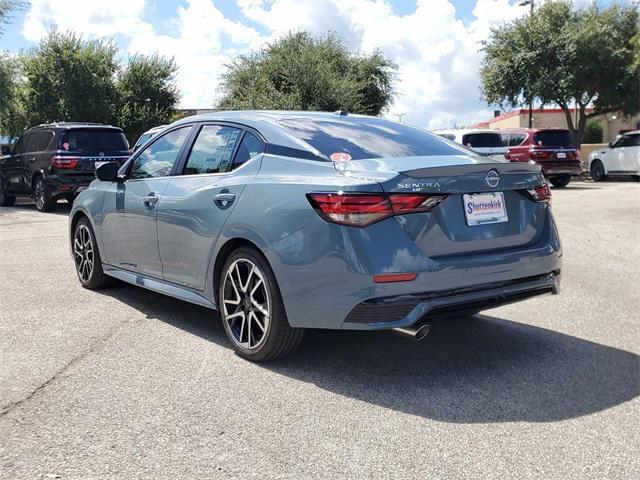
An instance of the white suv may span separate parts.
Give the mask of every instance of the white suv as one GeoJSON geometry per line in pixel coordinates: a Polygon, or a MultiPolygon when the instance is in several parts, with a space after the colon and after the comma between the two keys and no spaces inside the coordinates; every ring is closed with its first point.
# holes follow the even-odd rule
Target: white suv
{"type": "Polygon", "coordinates": [[[443,130],[432,132],[442,137],[463,145],[473,150],[480,155],[487,156],[497,160],[505,160],[505,155],[507,148],[504,144],[502,137],[499,131],[486,129],[487,130],[473,129],[453,129],[449,130],[443,130]]]}
{"type": "Polygon", "coordinates": [[[599,149],[594,150],[589,156],[588,164],[588,168],[594,181],[602,181],[609,175],[631,175],[636,181],[640,181],[640,130],[636,130],[622,135],[613,143],[609,143],[609,148],[599,149]]]}

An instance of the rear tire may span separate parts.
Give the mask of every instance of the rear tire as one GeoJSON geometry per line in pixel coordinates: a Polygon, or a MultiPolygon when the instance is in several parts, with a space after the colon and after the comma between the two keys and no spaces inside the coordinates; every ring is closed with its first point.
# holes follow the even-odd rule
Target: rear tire
{"type": "Polygon", "coordinates": [[[33,188],[32,190],[34,202],[37,210],[43,212],[51,212],[55,210],[57,202],[56,200],[50,197],[50,191],[45,180],[42,176],[38,176],[33,183],[33,188]]]}
{"type": "Polygon", "coordinates": [[[100,255],[94,233],[88,218],[82,217],[77,223],[74,229],[72,240],[72,250],[78,277],[83,287],[92,290],[96,290],[115,284],[115,279],[104,274],[100,255]]]}
{"type": "Polygon", "coordinates": [[[571,176],[569,175],[562,175],[564,176],[554,177],[550,179],[550,183],[555,187],[557,188],[561,188],[565,187],[569,184],[571,180],[571,176]]]}
{"type": "Polygon", "coordinates": [[[293,328],[289,325],[280,292],[274,275],[268,263],[259,251],[249,247],[240,247],[233,252],[225,262],[218,284],[219,311],[227,337],[237,354],[249,360],[258,362],[281,358],[289,354],[300,345],[305,329],[293,328]]]}
{"type": "Polygon", "coordinates": [[[594,160],[590,167],[590,171],[592,179],[596,182],[602,181],[606,179],[606,175],[604,167],[600,160],[594,160]]]}
{"type": "Polygon", "coordinates": [[[9,207],[14,205],[16,200],[16,197],[12,195],[8,195],[4,193],[4,190],[0,182],[0,206],[5,207],[9,207]]]}

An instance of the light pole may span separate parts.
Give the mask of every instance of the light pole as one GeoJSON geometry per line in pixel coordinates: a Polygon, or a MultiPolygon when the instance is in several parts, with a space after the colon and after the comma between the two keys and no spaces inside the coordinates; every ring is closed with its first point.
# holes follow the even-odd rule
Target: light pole
{"type": "MultiPolygon", "coordinates": [[[[529,5],[530,7],[530,13],[531,17],[533,16],[534,8],[534,0],[523,0],[517,5],[521,6],[525,6],[529,5]]],[[[528,127],[531,128],[533,127],[533,113],[532,105],[533,99],[530,99],[529,104],[529,110],[528,127]]]]}
{"type": "Polygon", "coordinates": [[[402,119],[406,114],[407,113],[401,113],[399,114],[394,114],[397,118],[398,116],[398,122],[403,124],[402,119]]]}

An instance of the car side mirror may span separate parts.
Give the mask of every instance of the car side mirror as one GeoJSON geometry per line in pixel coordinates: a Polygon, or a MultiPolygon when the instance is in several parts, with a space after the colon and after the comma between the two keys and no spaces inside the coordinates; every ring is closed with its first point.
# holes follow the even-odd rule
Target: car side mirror
{"type": "Polygon", "coordinates": [[[608,144],[609,148],[615,148],[615,146],[614,142],[609,142],[608,144]]]}
{"type": "Polygon", "coordinates": [[[12,151],[10,147],[6,145],[3,145],[1,149],[1,152],[3,156],[12,154],[12,151]]]}
{"type": "Polygon", "coordinates": [[[96,171],[96,176],[99,180],[107,182],[112,182],[118,180],[118,175],[119,165],[115,162],[109,162],[100,166],[96,171]]]}

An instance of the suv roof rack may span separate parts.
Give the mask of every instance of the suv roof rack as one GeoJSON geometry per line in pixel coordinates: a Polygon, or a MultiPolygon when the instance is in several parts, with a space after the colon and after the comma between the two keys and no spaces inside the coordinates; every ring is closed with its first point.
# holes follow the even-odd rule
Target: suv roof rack
{"type": "Polygon", "coordinates": [[[43,123],[33,127],[31,129],[47,127],[61,127],[75,125],[82,126],[86,125],[87,126],[97,126],[112,127],[112,125],[105,124],[101,123],[89,122],[79,122],[81,121],[75,122],[57,121],[55,122],[43,123]]]}

